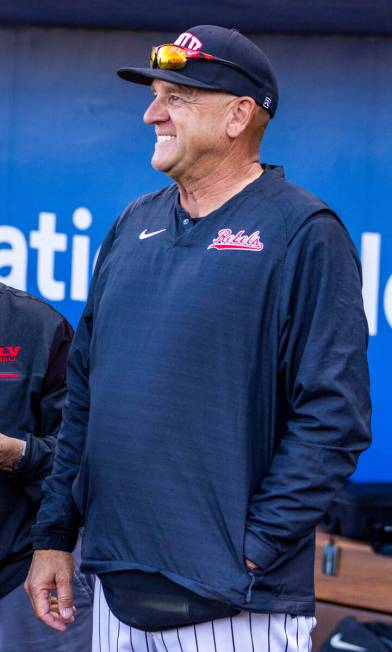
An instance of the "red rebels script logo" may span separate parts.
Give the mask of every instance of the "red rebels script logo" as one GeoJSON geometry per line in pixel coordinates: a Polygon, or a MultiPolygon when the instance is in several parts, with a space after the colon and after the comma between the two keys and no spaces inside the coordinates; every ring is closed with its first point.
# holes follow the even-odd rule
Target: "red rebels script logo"
{"type": "Polygon", "coordinates": [[[234,250],[263,251],[264,246],[260,239],[260,232],[256,231],[249,235],[245,235],[245,231],[242,230],[235,234],[230,228],[220,229],[217,237],[213,239],[213,241],[208,247],[208,249],[227,250],[234,250]]]}

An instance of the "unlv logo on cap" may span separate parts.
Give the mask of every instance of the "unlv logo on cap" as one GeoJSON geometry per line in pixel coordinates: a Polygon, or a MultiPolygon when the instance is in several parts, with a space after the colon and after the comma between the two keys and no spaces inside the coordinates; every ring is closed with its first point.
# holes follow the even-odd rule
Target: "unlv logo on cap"
{"type": "Polygon", "coordinates": [[[195,36],[190,33],[186,32],[183,33],[175,40],[174,45],[178,45],[186,48],[190,50],[197,51],[203,47],[203,43],[195,36]]]}

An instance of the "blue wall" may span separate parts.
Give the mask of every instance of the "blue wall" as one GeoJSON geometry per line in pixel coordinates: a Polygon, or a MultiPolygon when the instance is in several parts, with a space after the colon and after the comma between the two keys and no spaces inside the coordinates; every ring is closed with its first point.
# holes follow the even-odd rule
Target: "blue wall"
{"type": "MultiPolygon", "coordinates": [[[[154,141],[153,131],[142,123],[141,117],[150,97],[149,89],[124,83],[115,76],[115,69],[127,64],[146,65],[151,45],[167,41],[170,34],[31,28],[1,28],[0,41],[0,279],[47,298],[75,324],[82,309],[94,256],[105,232],[122,208],[137,195],[166,185],[167,179],[152,170],[149,163],[154,141]]],[[[390,73],[392,66],[392,39],[384,38],[267,35],[254,37],[274,61],[281,87],[281,105],[264,142],[262,160],[284,164],[287,177],[321,195],[342,216],[362,254],[364,265],[364,295],[371,331],[369,350],[373,388],[375,441],[372,449],[363,456],[356,479],[391,479],[392,455],[390,428],[392,421],[392,381],[389,370],[392,359],[392,246],[390,210],[392,181],[392,88],[390,73]]]]}

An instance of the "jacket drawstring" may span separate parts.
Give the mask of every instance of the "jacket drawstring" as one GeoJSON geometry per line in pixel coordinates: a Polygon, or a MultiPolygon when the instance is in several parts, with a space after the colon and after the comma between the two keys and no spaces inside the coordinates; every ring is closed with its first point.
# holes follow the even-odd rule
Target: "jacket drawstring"
{"type": "Polygon", "coordinates": [[[249,585],[246,596],[245,601],[247,603],[249,603],[251,601],[252,593],[252,589],[254,585],[256,579],[253,573],[250,572],[248,573],[251,579],[249,585]]]}

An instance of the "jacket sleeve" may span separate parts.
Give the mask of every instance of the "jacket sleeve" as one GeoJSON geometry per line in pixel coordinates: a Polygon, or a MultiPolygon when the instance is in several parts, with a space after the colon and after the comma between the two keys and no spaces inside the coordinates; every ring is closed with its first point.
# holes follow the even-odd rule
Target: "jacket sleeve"
{"type": "Polygon", "coordinates": [[[72,326],[63,318],[56,328],[53,338],[46,372],[42,385],[42,392],[40,396],[35,397],[35,410],[39,416],[38,433],[26,433],[26,447],[23,460],[16,471],[11,474],[24,488],[34,502],[39,502],[42,497],[41,487],[42,481],[50,472],[53,460],[53,454],[58,432],[61,422],[62,410],[66,394],[66,365],[73,334],[72,326]]]}
{"type": "Polygon", "coordinates": [[[283,272],[280,299],[279,372],[278,383],[282,406],[287,417],[270,466],[257,491],[250,499],[244,549],[245,557],[257,564],[262,571],[272,569],[296,553],[322,517],[336,492],[341,488],[346,477],[354,471],[358,456],[370,444],[370,413],[369,379],[366,353],[368,333],[361,292],[361,271],[357,253],[344,227],[331,213],[323,212],[307,221],[289,243],[283,272]]]}
{"type": "Polygon", "coordinates": [[[94,293],[100,270],[114,239],[116,227],[116,222],[107,235],[102,245],[95,270],[86,306],[79,322],[73,341],[68,361],[68,392],[63,411],[63,420],[58,437],[52,471],[43,484],[44,499],[41,504],[35,525],[32,529],[34,549],[53,549],[72,551],[76,543],[80,521],[80,515],[72,497],[72,485],[78,473],[88,425],[90,400],[89,393],[89,350],[93,326],[94,304],[94,293]]]}

